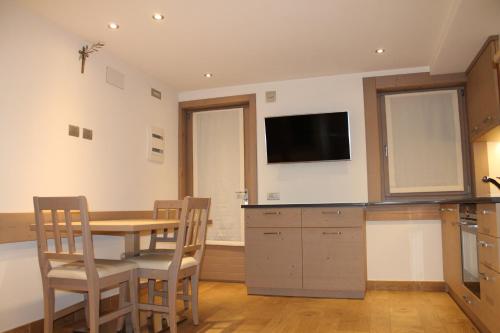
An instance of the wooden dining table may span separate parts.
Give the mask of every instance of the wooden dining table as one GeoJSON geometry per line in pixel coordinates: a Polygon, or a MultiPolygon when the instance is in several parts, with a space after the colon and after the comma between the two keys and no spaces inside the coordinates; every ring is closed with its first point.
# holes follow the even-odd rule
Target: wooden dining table
{"type": "MultiPolygon", "coordinates": [[[[153,230],[175,230],[179,225],[179,220],[171,219],[128,219],[124,220],[99,220],[89,221],[91,233],[95,234],[99,234],[119,236],[123,236],[125,244],[125,257],[135,256],[140,254],[140,235],[144,232],[150,232],[153,230]]],[[[81,231],[81,222],[72,222],[73,231],[81,231]]],[[[51,231],[53,230],[53,223],[45,223],[46,230],[51,231]]],[[[64,222],[58,224],[61,231],[64,231],[66,226],[64,222]]],[[[36,224],[31,224],[29,229],[36,231],[36,224]]]]}

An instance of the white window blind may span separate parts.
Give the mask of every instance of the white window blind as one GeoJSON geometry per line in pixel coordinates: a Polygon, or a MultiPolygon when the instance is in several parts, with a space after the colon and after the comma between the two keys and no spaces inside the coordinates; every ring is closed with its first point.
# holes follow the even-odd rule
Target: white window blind
{"type": "Polygon", "coordinates": [[[442,90],[438,91],[420,92],[388,95],[385,96],[385,115],[386,119],[387,163],[390,193],[442,192],[453,191],[464,191],[464,182],[458,94],[457,90],[442,90]]]}

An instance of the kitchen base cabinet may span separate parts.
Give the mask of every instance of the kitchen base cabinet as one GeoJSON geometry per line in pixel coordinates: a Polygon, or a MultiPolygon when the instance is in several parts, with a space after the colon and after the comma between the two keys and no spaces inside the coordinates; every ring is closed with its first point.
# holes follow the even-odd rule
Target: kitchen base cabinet
{"type": "Polygon", "coordinates": [[[245,213],[245,230],[246,286],[249,294],[312,297],[347,298],[364,298],[366,286],[366,257],[364,208],[356,207],[336,207],[306,208],[246,208],[245,213]]]}
{"type": "Polygon", "coordinates": [[[252,251],[251,255],[246,255],[246,260],[247,274],[246,283],[248,287],[275,288],[302,288],[302,251],[301,247],[296,245],[301,243],[301,228],[248,228],[246,231],[246,251],[252,251]]]}
{"type": "Polygon", "coordinates": [[[362,228],[303,228],[302,233],[303,255],[303,289],[320,290],[358,291],[365,289],[365,280],[363,274],[364,270],[363,266],[364,238],[362,234],[362,228]]]}

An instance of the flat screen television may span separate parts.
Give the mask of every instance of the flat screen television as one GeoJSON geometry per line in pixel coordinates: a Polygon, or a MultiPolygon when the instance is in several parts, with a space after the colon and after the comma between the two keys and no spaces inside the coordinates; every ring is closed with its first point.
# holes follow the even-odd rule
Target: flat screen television
{"type": "Polygon", "coordinates": [[[267,159],[268,163],[306,162],[314,161],[351,160],[350,149],[349,120],[348,112],[336,112],[334,113],[327,113],[273,117],[265,118],[266,143],[267,151],[267,159]]]}

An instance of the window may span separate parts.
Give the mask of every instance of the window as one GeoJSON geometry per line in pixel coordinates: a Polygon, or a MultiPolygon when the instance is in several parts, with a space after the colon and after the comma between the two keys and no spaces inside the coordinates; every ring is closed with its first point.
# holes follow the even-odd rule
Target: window
{"type": "Polygon", "coordinates": [[[424,195],[433,196],[452,193],[464,194],[470,191],[464,158],[468,150],[461,129],[462,117],[463,89],[440,90],[399,93],[381,95],[383,142],[385,190],[385,197],[404,196],[410,197],[424,195]]]}

